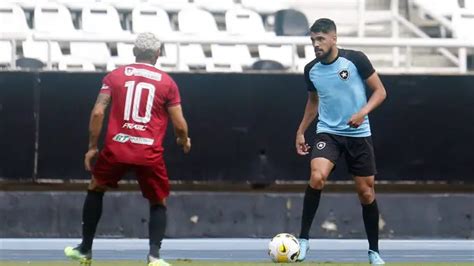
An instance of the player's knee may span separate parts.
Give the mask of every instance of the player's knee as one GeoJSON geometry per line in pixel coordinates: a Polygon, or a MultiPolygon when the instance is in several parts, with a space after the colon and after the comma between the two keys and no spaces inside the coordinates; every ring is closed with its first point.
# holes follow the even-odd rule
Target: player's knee
{"type": "Polygon", "coordinates": [[[373,189],[369,188],[365,189],[358,191],[358,195],[361,203],[364,204],[368,204],[372,203],[375,198],[375,193],[373,189]]]}
{"type": "Polygon", "coordinates": [[[149,203],[151,207],[158,205],[160,205],[166,207],[166,203],[165,199],[158,199],[150,200],[149,198],[149,203]]]}
{"type": "Polygon", "coordinates": [[[89,190],[97,192],[105,192],[107,191],[107,187],[99,185],[93,178],[89,184],[88,189],[89,190]]]}
{"type": "Polygon", "coordinates": [[[315,189],[319,189],[319,190],[323,188],[325,184],[327,178],[322,171],[316,169],[311,171],[310,184],[311,187],[315,189]]]}

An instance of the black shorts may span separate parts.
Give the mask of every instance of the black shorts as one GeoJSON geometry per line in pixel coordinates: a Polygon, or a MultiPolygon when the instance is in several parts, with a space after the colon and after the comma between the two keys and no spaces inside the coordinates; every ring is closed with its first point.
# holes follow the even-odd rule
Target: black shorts
{"type": "Polygon", "coordinates": [[[311,159],[320,157],[328,159],[335,164],[343,153],[350,173],[356,176],[371,176],[376,174],[376,167],[374,149],[371,137],[350,137],[342,136],[326,133],[320,133],[316,135],[316,139],[312,151],[311,159]]]}

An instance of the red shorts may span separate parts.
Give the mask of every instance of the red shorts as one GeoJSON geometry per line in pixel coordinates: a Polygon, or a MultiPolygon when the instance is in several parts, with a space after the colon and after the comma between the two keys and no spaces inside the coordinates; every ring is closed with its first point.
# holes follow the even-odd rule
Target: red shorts
{"type": "Polygon", "coordinates": [[[101,152],[92,170],[93,175],[99,186],[104,186],[114,188],[118,187],[118,183],[126,172],[134,171],[142,192],[143,197],[147,198],[152,203],[157,203],[166,198],[169,194],[169,182],[166,167],[162,157],[155,165],[136,165],[110,161],[110,159],[101,152]]]}

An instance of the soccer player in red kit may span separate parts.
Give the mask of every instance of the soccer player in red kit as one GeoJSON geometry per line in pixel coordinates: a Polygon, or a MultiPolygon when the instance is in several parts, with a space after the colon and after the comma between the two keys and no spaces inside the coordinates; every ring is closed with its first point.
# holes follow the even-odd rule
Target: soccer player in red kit
{"type": "Polygon", "coordinates": [[[76,247],[66,247],[65,252],[66,256],[79,262],[83,265],[90,265],[92,257],[92,243],[102,210],[102,201],[104,193],[108,187],[117,187],[117,183],[126,172],[131,171],[135,173],[143,195],[150,202],[149,237],[150,250],[147,258],[149,266],[166,266],[171,265],[161,259],[159,253],[166,226],[166,213],[165,200],[169,194],[169,186],[167,173],[163,158],[163,151],[162,142],[167,128],[168,118],[173,123],[177,144],[182,146],[184,153],[189,153],[191,146],[187,124],[182,112],[179,93],[177,85],[169,75],[155,67],[160,51],[160,42],[153,33],[142,33],[137,36],[133,50],[136,59],[136,63],[117,68],[105,77],[96,102],[91,114],[89,129],[89,145],[84,161],[86,170],[91,171],[92,175],[83,209],[82,220],[82,243],[76,247]],[[99,153],[98,140],[102,127],[105,110],[111,102],[107,132],[103,149],[99,153]],[[98,155],[96,163],[92,165],[92,160],[98,155]]]}

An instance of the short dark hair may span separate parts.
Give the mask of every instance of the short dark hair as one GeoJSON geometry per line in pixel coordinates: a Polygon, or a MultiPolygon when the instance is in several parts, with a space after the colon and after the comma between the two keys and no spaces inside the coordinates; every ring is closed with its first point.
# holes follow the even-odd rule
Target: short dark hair
{"type": "Polygon", "coordinates": [[[337,32],[336,26],[334,22],[330,19],[326,18],[320,18],[314,22],[310,29],[310,31],[315,33],[320,32],[326,33],[334,31],[335,32],[337,32]]]}

